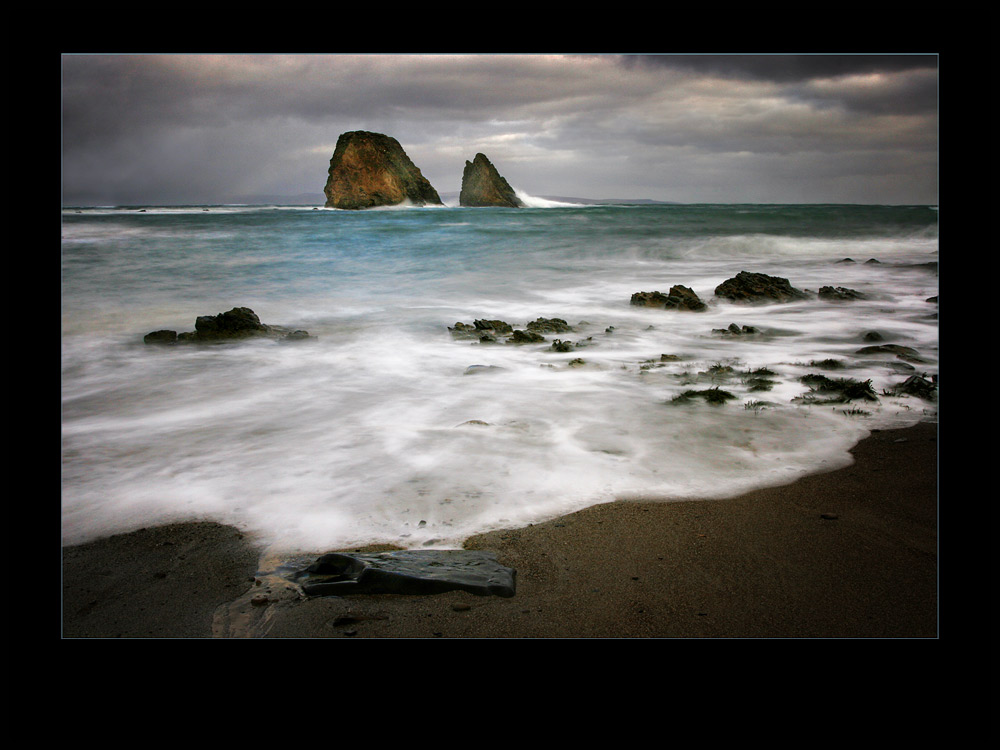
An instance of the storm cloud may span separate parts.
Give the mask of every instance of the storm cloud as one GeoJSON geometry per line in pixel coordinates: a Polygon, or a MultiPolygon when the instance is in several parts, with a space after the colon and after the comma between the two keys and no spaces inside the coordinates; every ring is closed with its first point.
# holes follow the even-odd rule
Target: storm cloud
{"type": "Polygon", "coordinates": [[[320,194],[337,137],[347,130],[367,129],[394,136],[439,192],[458,191],[465,161],[483,151],[515,188],[534,195],[705,202],[798,202],[937,203],[937,57],[933,55],[311,55],[86,55],[62,56],[63,205],[227,202],[242,196],[320,194]]]}

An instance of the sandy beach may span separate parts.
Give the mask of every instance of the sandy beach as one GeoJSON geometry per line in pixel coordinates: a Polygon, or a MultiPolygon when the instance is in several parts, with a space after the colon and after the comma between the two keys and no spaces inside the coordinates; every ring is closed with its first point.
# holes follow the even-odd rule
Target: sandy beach
{"type": "Polygon", "coordinates": [[[293,584],[262,574],[262,547],[237,529],[205,521],[145,529],[63,549],[62,634],[64,638],[930,638],[938,636],[937,425],[924,423],[907,429],[875,432],[855,447],[853,465],[729,499],[670,502],[639,499],[609,503],[526,528],[492,532],[469,539],[465,548],[493,551],[501,563],[518,571],[515,597],[478,596],[458,591],[429,596],[361,595],[305,599],[293,584]]]}

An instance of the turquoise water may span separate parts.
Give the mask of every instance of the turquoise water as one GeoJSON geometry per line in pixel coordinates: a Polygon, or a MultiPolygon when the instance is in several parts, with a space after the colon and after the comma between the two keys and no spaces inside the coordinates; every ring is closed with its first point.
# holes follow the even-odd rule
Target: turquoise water
{"type": "Polygon", "coordinates": [[[935,402],[884,393],[913,374],[937,374],[937,268],[937,210],[927,206],[571,206],[536,200],[526,209],[408,208],[355,212],[295,207],[66,208],[63,212],[62,274],[63,532],[67,543],[163,521],[205,517],[237,525],[278,545],[316,550],[380,541],[414,546],[450,546],[481,530],[530,523],[621,496],[722,497],[848,463],[848,451],[869,429],[937,418],[935,402]],[[262,341],[210,347],[148,348],[141,337],[155,329],[193,330],[194,318],[248,306],[265,322],[308,330],[316,339],[294,346],[262,341]],[[838,304],[819,300],[746,308],[713,297],[716,285],[744,270],[785,277],[800,290],[839,285],[865,293],[866,300],[838,304]],[[518,328],[539,317],[562,318],[576,329],[530,346],[488,346],[451,336],[447,327],[477,319],[503,319],[518,328]],[[832,358],[844,364],[833,376],[871,380],[879,401],[835,406],[803,403],[810,363],[832,358]],[[692,288],[710,307],[697,314],[634,307],[628,303],[634,291],[667,291],[675,283],[692,288]],[[856,353],[870,332],[919,351],[919,363],[856,353]],[[716,385],[736,396],[724,406],[670,403],[682,391],[716,385]],[[739,373],[764,366],[775,373],[770,391],[753,391],[740,377],[719,380],[720,365],[739,373]],[[759,328],[756,337],[727,337],[712,333],[733,323],[759,328]],[[548,350],[555,337],[586,345],[565,353],[548,350]],[[472,365],[492,365],[480,375],[465,374],[472,365]]]}

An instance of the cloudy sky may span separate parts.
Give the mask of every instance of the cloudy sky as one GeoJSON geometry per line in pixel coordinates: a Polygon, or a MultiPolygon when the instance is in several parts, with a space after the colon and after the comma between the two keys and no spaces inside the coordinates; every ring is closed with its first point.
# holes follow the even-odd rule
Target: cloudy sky
{"type": "Polygon", "coordinates": [[[764,202],[936,203],[938,199],[938,59],[936,55],[506,55],[106,55],[62,55],[62,160],[64,205],[215,203],[250,195],[321,193],[338,135],[349,130],[370,130],[394,136],[439,193],[458,192],[465,162],[482,151],[514,187],[532,195],[701,202],[764,202]]]}

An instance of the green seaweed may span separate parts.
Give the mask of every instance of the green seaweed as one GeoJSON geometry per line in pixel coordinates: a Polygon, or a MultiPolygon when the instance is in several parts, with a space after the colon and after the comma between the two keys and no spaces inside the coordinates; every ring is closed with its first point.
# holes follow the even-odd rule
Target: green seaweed
{"type": "Polygon", "coordinates": [[[831,394],[830,398],[820,400],[810,399],[815,403],[844,403],[856,400],[879,401],[870,380],[860,381],[850,378],[830,378],[821,374],[809,374],[802,377],[800,381],[807,385],[813,393],[826,394],[831,394]]]}
{"type": "Polygon", "coordinates": [[[822,360],[814,360],[809,363],[809,366],[813,367],[817,367],[821,369],[832,370],[842,369],[845,365],[842,361],[831,358],[829,358],[822,360]]]}
{"type": "Polygon", "coordinates": [[[670,402],[675,404],[680,403],[688,403],[697,398],[703,399],[706,403],[714,405],[721,405],[730,400],[737,398],[734,394],[722,390],[718,387],[701,390],[688,390],[674,397],[670,402]]]}

